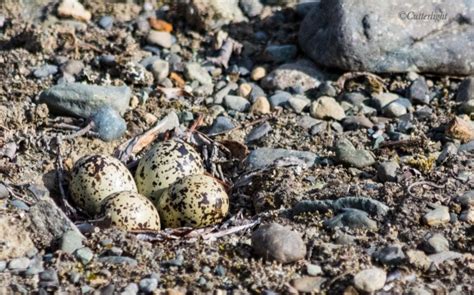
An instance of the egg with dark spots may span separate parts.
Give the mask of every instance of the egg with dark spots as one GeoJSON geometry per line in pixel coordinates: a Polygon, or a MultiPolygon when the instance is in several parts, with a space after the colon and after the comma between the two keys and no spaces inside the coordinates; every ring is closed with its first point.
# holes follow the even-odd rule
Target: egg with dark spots
{"type": "Polygon", "coordinates": [[[110,156],[100,155],[93,155],[80,158],[75,164],[72,171],[70,185],[69,185],[71,196],[77,206],[83,210],[88,214],[92,216],[99,212],[101,201],[113,193],[124,191],[128,191],[137,192],[137,188],[132,175],[125,165],[117,159],[110,156]]]}
{"type": "Polygon", "coordinates": [[[151,201],[151,200],[136,192],[125,191],[112,194],[103,201],[101,207],[101,215],[105,216],[111,221],[111,226],[120,228],[124,230],[160,230],[160,217],[157,210],[151,201]]]}
{"type": "Polygon", "coordinates": [[[201,227],[213,225],[221,222],[228,213],[229,205],[229,199],[227,194],[222,186],[217,180],[212,177],[204,175],[191,175],[183,178],[177,181],[167,189],[163,193],[156,204],[163,224],[166,227],[174,228],[181,227],[201,227]]]}
{"type": "Polygon", "coordinates": [[[186,176],[196,174],[200,174],[204,173],[204,167],[200,156],[192,146],[180,140],[168,140],[154,145],[143,157],[139,162],[135,175],[138,191],[140,193],[156,202],[164,190],[176,181],[186,176]]]}

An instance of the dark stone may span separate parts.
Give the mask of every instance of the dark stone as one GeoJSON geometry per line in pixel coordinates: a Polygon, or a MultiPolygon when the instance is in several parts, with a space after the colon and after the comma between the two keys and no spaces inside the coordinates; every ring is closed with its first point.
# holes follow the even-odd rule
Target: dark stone
{"type": "Polygon", "coordinates": [[[99,111],[92,116],[92,120],[95,124],[94,129],[98,132],[101,139],[105,141],[111,141],[120,138],[125,132],[127,128],[125,120],[123,119],[117,111],[109,107],[105,107],[100,109],[99,111]]]}

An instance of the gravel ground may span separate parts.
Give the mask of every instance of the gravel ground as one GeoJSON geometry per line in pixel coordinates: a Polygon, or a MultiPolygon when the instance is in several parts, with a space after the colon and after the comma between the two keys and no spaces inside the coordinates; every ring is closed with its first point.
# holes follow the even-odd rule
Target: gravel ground
{"type": "MultiPolygon", "coordinates": [[[[0,4],[0,221],[0,294],[58,293],[111,294],[251,293],[396,294],[472,294],[474,290],[474,157],[474,131],[471,112],[459,106],[459,95],[474,97],[474,89],[459,90],[461,83],[468,85],[470,78],[415,74],[348,74],[332,69],[320,69],[306,59],[297,44],[298,29],[305,10],[292,1],[265,1],[274,5],[249,0],[219,8],[195,9],[191,16],[185,5],[155,2],[140,5],[127,3],[105,4],[100,1],[84,1],[84,11],[78,8],[61,12],[57,3],[74,1],[41,1],[25,4],[8,2],[0,4]],[[79,210],[71,200],[68,185],[73,165],[80,156],[93,154],[118,155],[130,139],[137,138],[160,122],[170,124],[171,113],[180,123],[155,137],[156,143],[175,136],[188,140],[203,157],[207,172],[225,185],[230,199],[229,215],[219,224],[201,229],[165,229],[159,232],[125,231],[110,227],[79,210]],[[61,97],[66,97],[74,89],[73,82],[105,86],[104,90],[88,89],[60,106],[54,105],[56,87],[64,87],[61,97]],[[94,100],[103,92],[111,98],[101,103],[114,109],[111,117],[94,116],[82,98],[94,100]],[[77,132],[92,120],[96,127],[77,132]],[[128,85],[120,91],[109,87],[128,85]]],[[[134,174],[137,161],[151,145],[150,141],[142,151],[128,153],[121,159],[134,174]]]]}

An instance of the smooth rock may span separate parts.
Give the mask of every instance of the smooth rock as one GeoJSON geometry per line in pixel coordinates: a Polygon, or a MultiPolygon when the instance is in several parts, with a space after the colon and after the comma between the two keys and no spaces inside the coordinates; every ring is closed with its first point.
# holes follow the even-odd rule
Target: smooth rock
{"type": "Polygon", "coordinates": [[[150,30],[147,37],[147,41],[149,44],[156,45],[161,46],[159,47],[170,48],[175,42],[175,37],[171,34],[169,32],[161,31],[150,30]]]}
{"type": "Polygon", "coordinates": [[[28,211],[29,210],[29,206],[21,200],[16,199],[9,202],[12,206],[16,208],[24,211],[28,211]]]}
{"type": "Polygon", "coordinates": [[[229,117],[222,116],[218,116],[214,121],[211,127],[208,132],[208,135],[212,135],[216,134],[235,128],[235,125],[229,117]]]}
{"type": "Polygon", "coordinates": [[[424,250],[428,253],[432,254],[447,251],[449,251],[449,242],[442,234],[436,233],[434,234],[429,234],[425,239],[423,243],[424,250]]]}
{"type": "Polygon", "coordinates": [[[377,176],[380,181],[385,182],[395,182],[397,179],[397,171],[399,167],[398,163],[391,161],[387,161],[389,162],[384,162],[379,164],[377,167],[377,176]]]}
{"type": "Polygon", "coordinates": [[[409,91],[408,89],[409,94],[408,97],[415,103],[425,104],[429,104],[430,100],[430,94],[428,86],[425,79],[421,77],[417,79],[410,85],[409,91]]]}
{"type": "Polygon", "coordinates": [[[106,86],[90,85],[79,83],[72,83],[70,84],[57,85],[43,91],[40,95],[39,102],[47,104],[51,112],[60,115],[70,115],[84,118],[88,118],[97,112],[101,107],[111,107],[121,114],[125,113],[128,108],[131,96],[131,89],[126,86],[106,86]]]}
{"type": "Polygon", "coordinates": [[[373,257],[378,261],[379,261],[383,264],[388,265],[397,265],[401,263],[405,260],[406,257],[401,248],[399,245],[395,245],[391,246],[387,246],[374,253],[373,257]]]}
{"type": "Polygon", "coordinates": [[[388,116],[386,117],[396,118],[401,116],[407,113],[407,108],[397,100],[395,101],[394,101],[385,106],[382,111],[383,115],[388,116]]]}
{"type": "Polygon", "coordinates": [[[266,114],[270,113],[270,104],[267,98],[263,96],[261,96],[257,98],[250,108],[250,112],[254,114],[266,114]]]}
{"type": "Polygon", "coordinates": [[[326,96],[322,96],[315,101],[311,103],[310,109],[310,113],[314,118],[321,119],[328,119],[341,120],[345,118],[344,110],[334,98],[326,96]]]}
{"type": "Polygon", "coordinates": [[[456,96],[456,100],[459,102],[466,102],[470,100],[474,100],[474,77],[466,77],[461,83],[458,88],[456,96]]]}
{"type": "Polygon", "coordinates": [[[298,50],[296,45],[271,45],[266,47],[263,53],[263,55],[267,60],[278,63],[286,62],[295,58],[298,50]]]}
{"type": "Polygon", "coordinates": [[[307,293],[317,293],[321,292],[321,290],[322,284],[327,280],[321,277],[307,276],[303,277],[292,280],[292,285],[297,291],[307,293]]]}
{"type": "Polygon", "coordinates": [[[300,114],[311,102],[311,100],[306,97],[302,95],[297,95],[292,97],[288,100],[288,101],[289,106],[296,112],[294,113],[300,114]]]}
{"type": "Polygon", "coordinates": [[[155,291],[158,285],[158,280],[155,278],[145,278],[141,280],[140,279],[139,286],[140,291],[141,291],[147,294],[152,292],[155,291]]]}
{"type": "Polygon", "coordinates": [[[446,143],[438,157],[436,161],[438,165],[439,165],[445,162],[447,159],[452,158],[456,156],[458,152],[458,148],[454,143],[450,142],[446,143]]]}
{"type": "Polygon", "coordinates": [[[357,209],[350,208],[346,209],[345,208],[343,213],[337,215],[331,219],[324,222],[325,226],[330,229],[334,229],[340,227],[359,228],[363,228],[375,230],[377,229],[377,224],[374,220],[370,219],[367,212],[357,209]]]}
{"type": "Polygon", "coordinates": [[[250,105],[250,102],[246,99],[242,97],[233,95],[226,95],[224,98],[224,105],[229,109],[241,112],[244,112],[249,109],[250,105]]]}
{"type": "Polygon", "coordinates": [[[169,63],[166,61],[160,59],[153,62],[150,68],[155,80],[159,82],[163,80],[168,77],[169,73],[169,63]]]}
{"type": "Polygon", "coordinates": [[[104,54],[99,57],[99,62],[102,67],[112,67],[116,65],[116,59],[114,55],[108,54],[104,54]]]}
{"type": "Polygon", "coordinates": [[[283,64],[266,76],[261,83],[262,87],[269,89],[276,89],[283,90],[294,87],[300,86],[304,91],[318,87],[324,79],[324,73],[312,62],[306,59],[302,59],[292,63],[283,64]]]}
{"type": "Polygon", "coordinates": [[[392,93],[380,93],[372,96],[370,101],[373,106],[379,111],[380,111],[389,104],[395,101],[399,98],[401,97],[396,94],[392,93]]]}
{"type": "Polygon", "coordinates": [[[307,264],[306,267],[306,272],[311,276],[317,276],[321,274],[322,273],[322,269],[321,266],[313,264],[307,264]]]}
{"type": "Polygon", "coordinates": [[[250,143],[254,141],[256,141],[267,135],[272,129],[271,125],[267,122],[265,122],[253,128],[246,137],[246,143],[250,143]]]}
{"type": "Polygon", "coordinates": [[[458,109],[460,113],[464,114],[469,115],[472,113],[474,113],[474,99],[463,102],[459,105],[458,109]]]}
{"type": "Polygon", "coordinates": [[[57,11],[59,16],[64,17],[71,17],[77,20],[84,21],[88,22],[91,18],[91,13],[84,8],[84,7],[79,1],[75,0],[62,0],[58,7],[57,11]]]}
{"type": "Polygon", "coordinates": [[[306,246],[302,239],[300,234],[286,227],[275,223],[261,225],[252,235],[252,247],[255,253],[265,259],[272,259],[284,264],[294,262],[303,259],[306,254],[306,246]]]}
{"type": "Polygon", "coordinates": [[[250,84],[246,83],[242,83],[240,86],[239,84],[238,95],[243,97],[246,98],[249,96],[252,91],[252,86],[250,84]]]}
{"type": "Polygon", "coordinates": [[[0,261],[0,272],[2,272],[6,269],[7,265],[7,262],[5,261],[0,261]]]}
{"type": "Polygon", "coordinates": [[[355,106],[359,106],[363,104],[367,101],[369,100],[369,98],[363,94],[358,92],[344,92],[341,99],[343,101],[349,102],[351,104],[355,106]]]}
{"type": "Polygon", "coordinates": [[[135,283],[129,283],[122,291],[120,294],[121,295],[135,295],[137,294],[139,290],[139,286],[135,283]]]}
{"type": "Polygon", "coordinates": [[[185,63],[184,73],[186,78],[190,80],[194,80],[198,81],[201,85],[208,84],[212,84],[212,78],[209,74],[207,70],[204,68],[198,63],[187,63],[186,65],[185,63]]]}
{"type": "Polygon", "coordinates": [[[11,270],[16,271],[23,271],[27,269],[30,264],[31,260],[26,257],[19,257],[21,258],[16,258],[11,260],[8,264],[8,268],[11,270]]]}
{"type": "Polygon", "coordinates": [[[430,226],[435,226],[445,224],[449,222],[450,220],[449,208],[445,206],[440,206],[428,212],[423,216],[423,222],[430,226]]]}
{"type": "Polygon", "coordinates": [[[82,240],[83,242],[83,236],[79,235],[76,231],[71,230],[66,232],[62,235],[60,242],[60,250],[63,252],[71,254],[78,249],[83,247],[82,240]]]}
{"type": "Polygon", "coordinates": [[[251,85],[252,89],[251,94],[250,92],[249,98],[251,102],[255,102],[257,98],[262,96],[267,97],[267,96],[264,90],[257,84],[253,83],[248,83],[251,85]]]}
{"type": "Polygon", "coordinates": [[[33,75],[37,78],[39,79],[46,78],[46,77],[51,76],[57,73],[58,71],[58,67],[55,65],[45,64],[38,68],[33,71],[33,75]]]}
{"type": "Polygon", "coordinates": [[[292,150],[275,148],[258,148],[258,149],[251,151],[246,160],[247,167],[249,170],[256,169],[264,168],[273,164],[281,159],[293,159],[301,162],[308,167],[310,167],[314,165],[317,158],[317,155],[311,152],[292,150]]]}
{"type": "Polygon", "coordinates": [[[361,169],[365,167],[373,165],[375,163],[375,159],[369,151],[365,150],[357,150],[348,139],[343,138],[336,142],[335,151],[336,149],[336,159],[343,164],[355,167],[361,169]]]}
{"type": "Polygon", "coordinates": [[[263,10],[263,6],[260,1],[261,0],[240,0],[239,3],[242,10],[248,17],[255,17],[259,15],[262,11],[263,10]]]}
{"type": "Polygon", "coordinates": [[[326,81],[322,83],[321,83],[318,88],[318,97],[322,96],[326,96],[335,97],[337,94],[337,92],[330,81],[326,81]]]}
{"type": "Polygon", "coordinates": [[[361,271],[354,276],[354,285],[358,290],[370,293],[374,292],[384,287],[387,276],[385,271],[379,268],[372,268],[361,271]]]}
{"type": "Polygon", "coordinates": [[[356,130],[362,128],[368,129],[373,128],[374,124],[364,115],[359,115],[357,116],[347,116],[342,120],[342,124],[345,130],[356,130]]]}
{"type": "Polygon", "coordinates": [[[106,16],[102,16],[99,20],[98,25],[105,30],[110,30],[113,26],[114,22],[114,18],[112,16],[108,16],[108,15],[106,16]]]}
{"type": "Polygon", "coordinates": [[[301,115],[297,120],[297,125],[301,127],[306,130],[307,130],[314,126],[315,125],[319,124],[324,121],[322,121],[306,115],[301,115]]]}
{"type": "Polygon", "coordinates": [[[250,76],[253,81],[258,81],[265,77],[267,73],[265,68],[260,66],[256,66],[252,71],[250,76]]]}
{"type": "Polygon", "coordinates": [[[125,133],[127,126],[125,121],[116,110],[109,107],[104,107],[94,114],[91,118],[95,125],[94,130],[98,133],[100,138],[106,142],[114,140],[119,138],[125,133]]]}
{"type": "Polygon", "coordinates": [[[74,253],[74,256],[83,264],[85,265],[89,263],[93,259],[94,255],[94,254],[91,249],[87,247],[77,249],[74,253]]]}
{"type": "Polygon", "coordinates": [[[269,102],[270,102],[272,108],[274,108],[278,106],[283,106],[287,104],[289,100],[292,96],[290,93],[282,91],[278,91],[280,92],[277,92],[269,98],[269,102]]]}
{"type": "Polygon", "coordinates": [[[408,2],[398,1],[375,2],[368,0],[357,1],[353,0],[337,0],[335,1],[323,1],[309,13],[301,24],[299,34],[299,43],[303,51],[317,63],[327,67],[353,71],[385,72],[389,73],[410,71],[457,75],[468,75],[474,73],[474,52],[465,49],[472,46],[471,41],[474,37],[474,25],[463,20],[471,19],[474,12],[472,3],[460,0],[439,3],[422,0],[416,0],[408,2]]]}

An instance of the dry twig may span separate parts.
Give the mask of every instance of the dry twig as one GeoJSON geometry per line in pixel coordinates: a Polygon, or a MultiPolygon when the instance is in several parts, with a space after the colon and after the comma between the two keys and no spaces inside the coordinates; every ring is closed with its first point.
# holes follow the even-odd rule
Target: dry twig
{"type": "Polygon", "coordinates": [[[412,197],[416,197],[412,191],[413,188],[420,185],[426,185],[439,189],[444,189],[446,186],[446,184],[442,185],[438,185],[432,182],[428,181],[420,181],[413,183],[409,186],[408,186],[407,190],[408,194],[412,197]]]}

